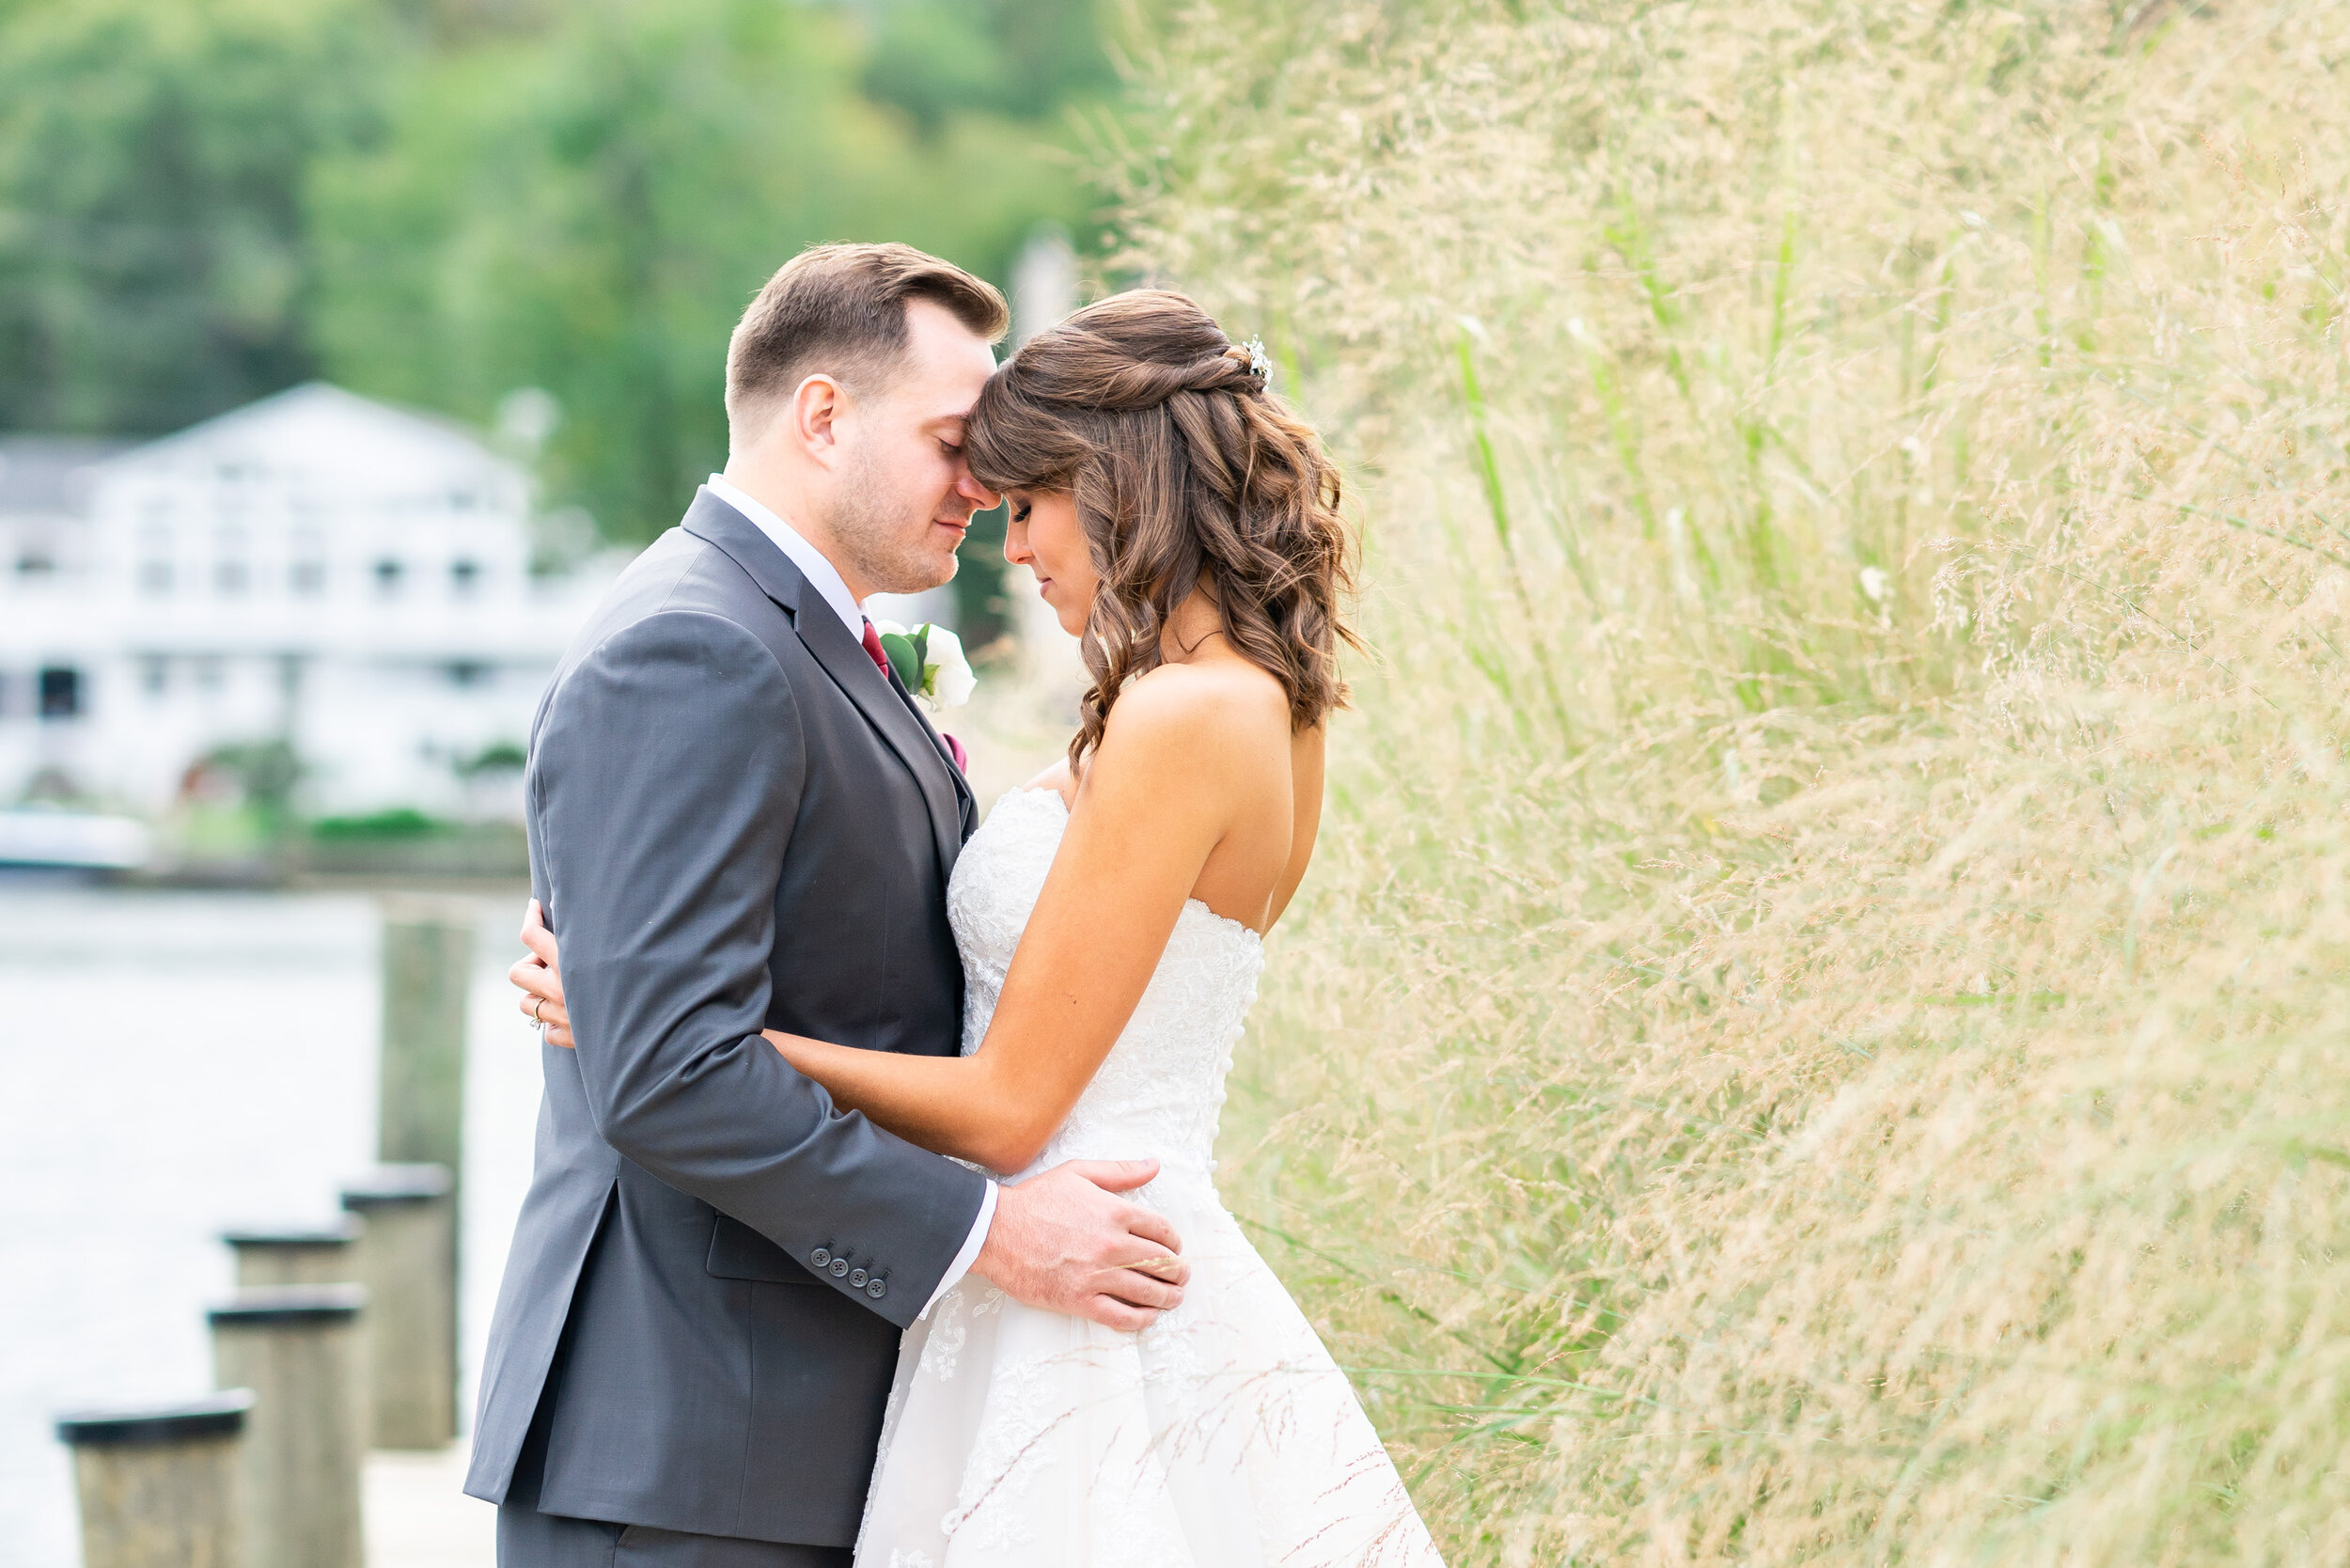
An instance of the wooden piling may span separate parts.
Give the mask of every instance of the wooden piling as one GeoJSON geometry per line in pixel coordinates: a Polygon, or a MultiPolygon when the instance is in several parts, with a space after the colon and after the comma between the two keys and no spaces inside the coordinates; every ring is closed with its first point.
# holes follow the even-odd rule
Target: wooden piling
{"type": "Polygon", "coordinates": [[[240,1228],[225,1231],[222,1240],[231,1247],[235,1262],[235,1282],[240,1288],[360,1282],[357,1246],[365,1227],[357,1216],[346,1214],[335,1221],[316,1228],[240,1228]]]}
{"type": "Polygon", "coordinates": [[[358,1325],[367,1293],[355,1284],[262,1287],[242,1290],[210,1311],[217,1381],[250,1388],[256,1396],[243,1444],[243,1479],[249,1505],[245,1568],[365,1568],[360,1493],[366,1445],[364,1378],[358,1325]]]}
{"type": "Polygon", "coordinates": [[[385,1166],[342,1189],[342,1205],[367,1222],[358,1251],[360,1278],[371,1295],[368,1345],[372,1447],[396,1450],[442,1448],[456,1436],[457,1294],[454,1193],[448,1171],[436,1165],[385,1166]]]}
{"type": "Polygon", "coordinates": [[[56,1418],[55,1433],[72,1450],[85,1568],[245,1568],[246,1492],[243,1465],[245,1422],[255,1398],[250,1389],[234,1388],[190,1403],[74,1412],[56,1418]]]}
{"type": "Polygon", "coordinates": [[[386,1164],[430,1163],[446,1167],[453,1180],[462,1180],[466,1005],[474,946],[471,917],[462,910],[395,903],[385,909],[382,950],[383,1008],[379,1158],[386,1164]]]}

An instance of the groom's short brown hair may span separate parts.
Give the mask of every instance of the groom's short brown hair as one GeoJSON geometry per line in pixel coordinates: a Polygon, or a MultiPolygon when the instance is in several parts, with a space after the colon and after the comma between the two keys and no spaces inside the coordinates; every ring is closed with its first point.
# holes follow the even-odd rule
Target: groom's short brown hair
{"type": "Polygon", "coordinates": [[[1008,306],[995,287],[950,263],[901,243],[818,243],[788,261],[765,284],[734,330],[727,357],[726,404],[733,444],[739,447],[755,438],[806,377],[822,371],[863,389],[885,385],[908,340],[907,304],[920,298],[941,305],[966,327],[991,343],[1002,337],[1009,324],[1008,306]]]}

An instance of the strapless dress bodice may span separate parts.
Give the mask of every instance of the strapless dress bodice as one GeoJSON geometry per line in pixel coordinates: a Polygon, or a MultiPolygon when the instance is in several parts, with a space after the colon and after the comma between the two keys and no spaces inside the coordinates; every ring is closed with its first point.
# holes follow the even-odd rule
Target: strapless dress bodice
{"type": "MultiPolygon", "coordinates": [[[[1031,1169],[1048,1168],[1069,1159],[1157,1157],[1165,1167],[1164,1180],[1208,1179],[1232,1047],[1241,1036],[1264,963],[1263,942],[1256,933],[1195,900],[1185,902],[1143,996],[1089,1085],[1031,1169]]],[[[1068,810],[1058,792],[1016,789],[1006,793],[959,856],[950,883],[947,905],[964,967],[966,993],[962,1050],[970,1055],[985,1037],[1019,938],[1037,902],[1068,823],[1068,810]]]]}

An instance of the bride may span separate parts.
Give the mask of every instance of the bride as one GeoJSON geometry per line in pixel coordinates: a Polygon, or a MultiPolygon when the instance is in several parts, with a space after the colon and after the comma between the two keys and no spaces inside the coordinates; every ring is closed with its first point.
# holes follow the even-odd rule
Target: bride
{"type": "MultiPolygon", "coordinates": [[[[1263,964],[1263,938],[1300,886],[1319,826],[1326,716],[1346,696],[1336,667],[1351,550],[1335,508],[1339,482],[1312,432],[1268,392],[1262,352],[1238,348],[1184,295],[1143,290],[1106,299],[1032,338],[987,383],[964,434],[971,473],[1010,498],[1009,560],[1030,567],[1064,630],[1080,636],[1092,681],[1065,759],[999,802],[954,865],[948,907],[967,982],[961,1058],[869,1052],[769,1030],[767,1039],[838,1104],[926,1147],[1019,1180],[1070,1159],[1157,1156],[1162,1172],[1136,1195],[1181,1232],[1191,1275],[1182,1304],[1132,1334],[1027,1306],[968,1276],[904,1336],[855,1558],[859,1568],[1317,1568],[1438,1564],[1434,1547],[1342,1373],[1218,1199],[1210,1173],[1223,1081],[1263,964]]],[[[556,946],[537,924],[525,934],[538,959],[514,972],[556,1043],[569,1043],[556,946]]]]}

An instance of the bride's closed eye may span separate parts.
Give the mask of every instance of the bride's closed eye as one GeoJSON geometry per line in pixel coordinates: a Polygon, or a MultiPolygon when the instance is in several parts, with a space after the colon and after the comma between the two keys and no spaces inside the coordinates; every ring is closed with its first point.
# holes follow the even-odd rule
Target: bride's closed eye
{"type": "Polygon", "coordinates": [[[1031,504],[1026,501],[1014,500],[1011,505],[1010,515],[1011,522],[1026,524],[1029,519],[1032,509],[1031,504]]]}

